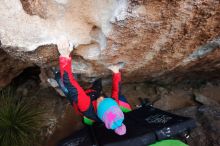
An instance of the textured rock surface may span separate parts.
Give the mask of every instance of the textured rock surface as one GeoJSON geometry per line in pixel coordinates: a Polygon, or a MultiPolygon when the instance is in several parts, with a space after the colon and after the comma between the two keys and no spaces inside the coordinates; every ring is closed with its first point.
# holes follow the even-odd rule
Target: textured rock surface
{"type": "Polygon", "coordinates": [[[197,128],[192,131],[190,135],[191,136],[189,140],[188,139],[188,144],[191,146],[198,146],[196,145],[205,146],[211,145],[214,146],[218,146],[220,143],[219,136],[220,138],[220,131],[219,133],[220,127],[220,118],[219,116],[220,112],[220,108],[215,106],[205,106],[197,107],[193,106],[195,107],[191,107],[180,109],[182,110],[175,111],[176,114],[178,114],[191,117],[195,119],[197,124],[197,128]]]}
{"type": "Polygon", "coordinates": [[[80,72],[89,77],[96,76],[106,76],[110,74],[105,67],[114,62],[125,61],[127,65],[124,71],[125,79],[128,82],[148,80],[168,82],[177,81],[187,78],[202,78],[209,79],[219,77],[220,65],[220,0],[180,0],[176,1],[164,0],[100,0],[96,1],[88,0],[81,1],[81,0],[12,0],[1,0],[0,11],[0,39],[2,43],[2,48],[11,55],[27,62],[31,62],[42,67],[47,67],[48,63],[57,64],[58,54],[55,44],[62,37],[67,37],[76,47],[75,53],[81,57],[74,58],[75,62],[81,61],[79,67],[84,66],[84,69],[75,67],[75,72],[80,72]]]}
{"type": "Polygon", "coordinates": [[[13,78],[17,76],[26,68],[30,66],[32,66],[32,64],[27,62],[24,62],[18,59],[16,59],[11,56],[4,51],[0,48],[0,88],[1,88],[5,86],[10,83],[13,78]]]}
{"type": "Polygon", "coordinates": [[[209,106],[220,106],[216,101],[204,96],[205,95],[200,94],[196,92],[194,93],[195,99],[196,101],[202,104],[209,106]]]}
{"type": "Polygon", "coordinates": [[[70,0],[10,0],[2,0],[1,3],[2,3],[0,8],[1,20],[0,26],[1,40],[4,45],[8,45],[12,46],[23,47],[23,50],[26,51],[35,50],[38,46],[47,44],[56,43],[60,37],[67,37],[74,45],[85,44],[89,44],[92,40],[92,35],[90,35],[91,29],[95,26],[101,29],[104,34],[106,35],[110,32],[111,28],[110,21],[114,21],[115,17],[116,18],[121,16],[119,15],[126,5],[126,1],[124,0],[117,1],[117,0],[110,1],[104,0],[100,0],[96,1],[88,0],[85,1],[77,0],[72,1],[70,0]]]}

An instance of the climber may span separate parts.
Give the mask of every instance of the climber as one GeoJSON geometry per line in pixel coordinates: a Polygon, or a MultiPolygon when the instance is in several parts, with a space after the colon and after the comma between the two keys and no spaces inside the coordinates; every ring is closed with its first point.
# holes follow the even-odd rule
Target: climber
{"type": "Polygon", "coordinates": [[[112,65],[107,68],[113,72],[112,85],[112,98],[105,96],[102,91],[101,79],[96,80],[89,89],[85,90],[81,87],[75,79],[72,73],[71,68],[71,63],[72,59],[70,55],[72,48],[67,40],[63,40],[57,44],[60,55],[59,59],[60,67],[60,76],[62,81],[61,85],[67,96],[72,105],[82,114],[84,119],[84,123],[91,125],[94,122],[104,122],[106,128],[114,130],[116,134],[120,135],[124,135],[126,132],[126,126],[123,124],[124,116],[123,112],[128,112],[132,110],[130,106],[123,95],[121,95],[121,74],[119,70],[124,66],[124,63],[119,63],[112,65]]]}

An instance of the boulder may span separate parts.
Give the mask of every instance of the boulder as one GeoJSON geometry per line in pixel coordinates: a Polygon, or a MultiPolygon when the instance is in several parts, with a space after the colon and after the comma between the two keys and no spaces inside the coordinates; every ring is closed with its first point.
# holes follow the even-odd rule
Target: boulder
{"type": "MultiPolygon", "coordinates": [[[[220,4],[219,0],[193,0],[181,0],[177,1],[163,0],[151,0],[147,1],[141,0],[99,0],[95,1],[91,0],[9,0],[2,0],[0,7],[0,34],[1,48],[11,56],[27,63],[32,63],[41,67],[46,68],[52,65],[57,65],[58,55],[56,44],[61,38],[65,37],[75,46],[77,51],[73,53],[73,59],[76,63],[80,58],[88,67],[88,71],[84,70],[83,75],[89,77],[98,77],[107,76],[111,73],[107,70],[107,65],[121,61],[126,62],[126,66],[123,73],[126,82],[141,82],[147,80],[167,83],[180,81],[189,78],[195,79],[200,78],[211,79],[219,77],[220,65],[220,4]]],[[[16,76],[16,74],[8,72],[8,76],[16,76]]],[[[1,81],[4,75],[0,73],[1,81]]]]}
{"type": "Polygon", "coordinates": [[[20,74],[24,69],[28,67],[29,67],[34,65],[28,62],[25,62],[21,60],[13,58],[13,57],[8,54],[0,48],[0,79],[0,89],[5,86],[9,84],[12,80],[12,79],[20,74]]]}
{"type": "Polygon", "coordinates": [[[217,101],[203,95],[197,92],[194,92],[195,100],[200,103],[204,105],[211,106],[220,106],[220,105],[217,101]]]}
{"type": "Polygon", "coordinates": [[[220,135],[220,116],[219,118],[220,111],[220,107],[218,106],[204,106],[206,105],[198,107],[194,106],[185,108],[175,111],[174,113],[186,116],[189,116],[195,119],[197,123],[197,128],[192,131],[190,135],[191,136],[188,140],[188,144],[191,146],[198,146],[196,145],[203,146],[209,146],[207,145],[218,146],[220,143],[219,139],[220,135]]]}

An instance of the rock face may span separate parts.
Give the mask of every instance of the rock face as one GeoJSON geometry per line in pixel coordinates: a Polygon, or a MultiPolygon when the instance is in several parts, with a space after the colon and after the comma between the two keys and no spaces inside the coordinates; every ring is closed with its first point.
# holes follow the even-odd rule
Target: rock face
{"type": "Polygon", "coordinates": [[[220,120],[219,116],[220,112],[220,108],[215,106],[203,106],[199,107],[191,107],[185,108],[174,112],[177,114],[183,115],[191,117],[195,119],[197,124],[197,128],[192,131],[190,135],[191,136],[189,140],[188,139],[188,144],[191,146],[198,146],[196,145],[205,146],[211,145],[214,146],[218,146],[220,143],[219,138],[220,134],[219,130],[220,128],[219,126],[220,120]]]}
{"type": "Polygon", "coordinates": [[[15,59],[8,54],[4,51],[1,48],[0,50],[0,67],[1,65],[0,70],[0,88],[1,88],[5,86],[10,83],[12,79],[16,76],[17,76],[26,68],[30,66],[32,66],[32,64],[27,62],[24,62],[18,59],[15,59]]]}
{"type": "MultiPolygon", "coordinates": [[[[41,67],[49,67],[48,63],[53,65],[57,63],[58,57],[58,53],[55,45],[60,38],[67,37],[76,48],[73,54],[76,55],[73,59],[75,63],[80,62],[80,67],[84,66],[83,70],[75,65],[73,71],[82,73],[88,77],[106,76],[110,74],[106,68],[109,64],[123,61],[128,64],[124,70],[125,81],[129,82],[142,81],[147,80],[165,82],[179,81],[185,78],[204,78],[206,79],[215,78],[220,70],[220,0],[180,0],[176,1],[164,0],[99,0],[95,1],[89,0],[9,0],[1,0],[0,11],[0,32],[1,48],[12,56],[26,62],[35,64],[41,67]]],[[[1,79],[3,74],[0,74],[1,79]]]]}

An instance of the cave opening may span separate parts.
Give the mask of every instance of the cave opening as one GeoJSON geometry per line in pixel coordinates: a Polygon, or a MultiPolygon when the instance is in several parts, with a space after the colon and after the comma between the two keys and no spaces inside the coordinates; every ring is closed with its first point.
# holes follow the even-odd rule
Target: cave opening
{"type": "Polygon", "coordinates": [[[27,88],[31,89],[37,86],[39,86],[39,85],[41,81],[39,76],[41,72],[41,70],[39,66],[31,66],[33,67],[28,67],[23,70],[22,73],[21,73],[16,77],[12,80],[11,85],[16,88],[17,88],[25,84],[29,84],[25,86],[30,86],[27,88]]]}

